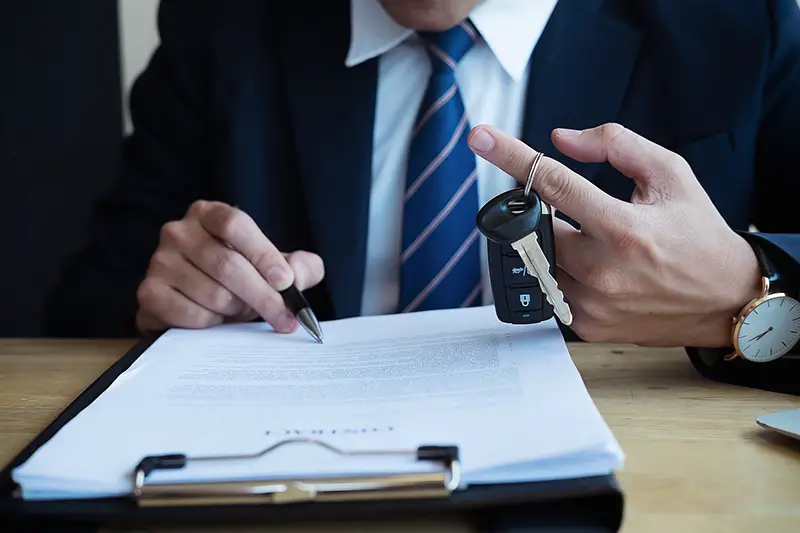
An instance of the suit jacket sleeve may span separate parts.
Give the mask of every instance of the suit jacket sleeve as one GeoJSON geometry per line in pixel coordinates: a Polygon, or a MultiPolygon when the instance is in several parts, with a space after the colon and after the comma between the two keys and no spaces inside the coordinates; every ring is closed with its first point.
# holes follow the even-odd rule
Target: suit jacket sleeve
{"type": "Polygon", "coordinates": [[[132,88],[129,105],[134,133],[125,139],[122,147],[120,177],[92,214],[87,245],[67,263],[58,284],[51,293],[45,312],[44,333],[50,336],[109,337],[135,335],[136,293],[158,241],[160,229],[167,221],[181,218],[192,201],[204,195],[208,186],[209,152],[206,95],[202,92],[207,85],[201,78],[207,70],[204,2],[196,0],[163,0],[159,8],[158,25],[161,41],[149,64],[132,88]]]}
{"type": "MultiPolygon", "coordinates": [[[[796,0],[774,0],[769,3],[769,34],[771,38],[765,46],[765,53],[768,57],[763,89],[761,124],[754,163],[755,175],[755,187],[752,220],[758,232],[742,235],[758,245],[775,265],[783,280],[782,290],[797,298],[800,288],[800,216],[798,210],[800,195],[800,137],[797,132],[800,121],[800,12],[796,0]]],[[[800,395],[800,359],[790,357],[768,364],[750,364],[743,361],[728,363],[722,361],[722,356],[731,350],[706,350],[688,349],[690,357],[700,372],[712,378],[741,385],[800,395]]],[[[800,346],[796,346],[794,351],[800,351],[800,346]]]]}

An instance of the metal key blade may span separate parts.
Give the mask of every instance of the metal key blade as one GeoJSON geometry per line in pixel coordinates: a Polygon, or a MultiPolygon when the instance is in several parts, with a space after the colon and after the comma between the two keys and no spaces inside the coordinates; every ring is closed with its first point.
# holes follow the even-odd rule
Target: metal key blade
{"type": "Polygon", "coordinates": [[[556,316],[566,325],[570,325],[572,321],[572,313],[564,298],[562,291],[558,287],[557,283],[550,273],[550,265],[539,244],[537,234],[534,232],[511,244],[520,256],[529,272],[539,280],[540,287],[547,300],[553,306],[556,316]]]}

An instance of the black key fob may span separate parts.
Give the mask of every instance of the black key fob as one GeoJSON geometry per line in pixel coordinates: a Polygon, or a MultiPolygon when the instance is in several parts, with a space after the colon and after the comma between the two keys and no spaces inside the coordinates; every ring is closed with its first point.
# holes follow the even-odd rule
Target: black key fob
{"type": "MultiPolygon", "coordinates": [[[[522,189],[515,189],[501,194],[489,201],[479,213],[477,220],[478,228],[487,238],[488,265],[495,312],[501,322],[513,324],[532,324],[546,321],[554,316],[553,307],[546,299],[535,276],[529,274],[519,254],[511,245],[512,234],[525,226],[535,227],[539,244],[549,261],[551,274],[555,277],[555,247],[553,229],[552,212],[546,204],[541,203],[530,210],[530,214],[522,213],[518,215],[521,219],[526,216],[539,217],[538,224],[534,221],[514,221],[510,224],[510,217],[515,215],[507,209],[507,205],[519,199],[523,193],[522,189]]],[[[540,201],[537,196],[533,202],[540,201]]]]}

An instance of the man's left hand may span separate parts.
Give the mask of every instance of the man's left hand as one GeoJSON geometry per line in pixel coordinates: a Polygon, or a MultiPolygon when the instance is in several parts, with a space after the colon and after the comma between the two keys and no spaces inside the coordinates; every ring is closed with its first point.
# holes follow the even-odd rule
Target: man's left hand
{"type": "MultiPolygon", "coordinates": [[[[573,311],[572,330],[586,341],[620,342],[651,346],[684,346],[705,347],[730,346],[732,319],[750,300],[760,294],[760,270],[752,247],[725,222],[683,158],[618,125],[608,124],[586,131],[555,130],[552,142],[562,154],[581,162],[607,162],[636,183],[630,203],[612,197],[565,166],[543,156],[532,185],[542,200],[578,223],[580,231],[561,219],[554,220],[559,285],[573,311]]],[[[536,152],[520,141],[489,126],[478,126],[471,131],[469,141],[474,152],[524,184],[527,180],[536,152]]]]}

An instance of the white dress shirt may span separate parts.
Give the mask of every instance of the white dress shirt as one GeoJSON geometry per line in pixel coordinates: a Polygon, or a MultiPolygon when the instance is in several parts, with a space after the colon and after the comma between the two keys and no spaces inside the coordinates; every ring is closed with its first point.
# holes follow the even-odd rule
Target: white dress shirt
{"type": "MultiPolygon", "coordinates": [[[[406,165],[412,130],[428,81],[431,69],[429,57],[415,32],[396,23],[376,0],[352,0],[352,38],[345,64],[349,67],[379,57],[379,66],[365,278],[361,315],[395,313],[399,296],[400,260],[406,165]]],[[[521,132],[529,58],[558,0],[482,0],[469,16],[481,37],[459,63],[456,72],[458,87],[464,101],[470,126],[490,124],[519,138],[521,132]]],[[[481,205],[497,194],[515,186],[514,179],[477,157],[479,201],[481,205]]],[[[492,304],[486,255],[485,239],[481,239],[483,304],[492,304]]]]}

